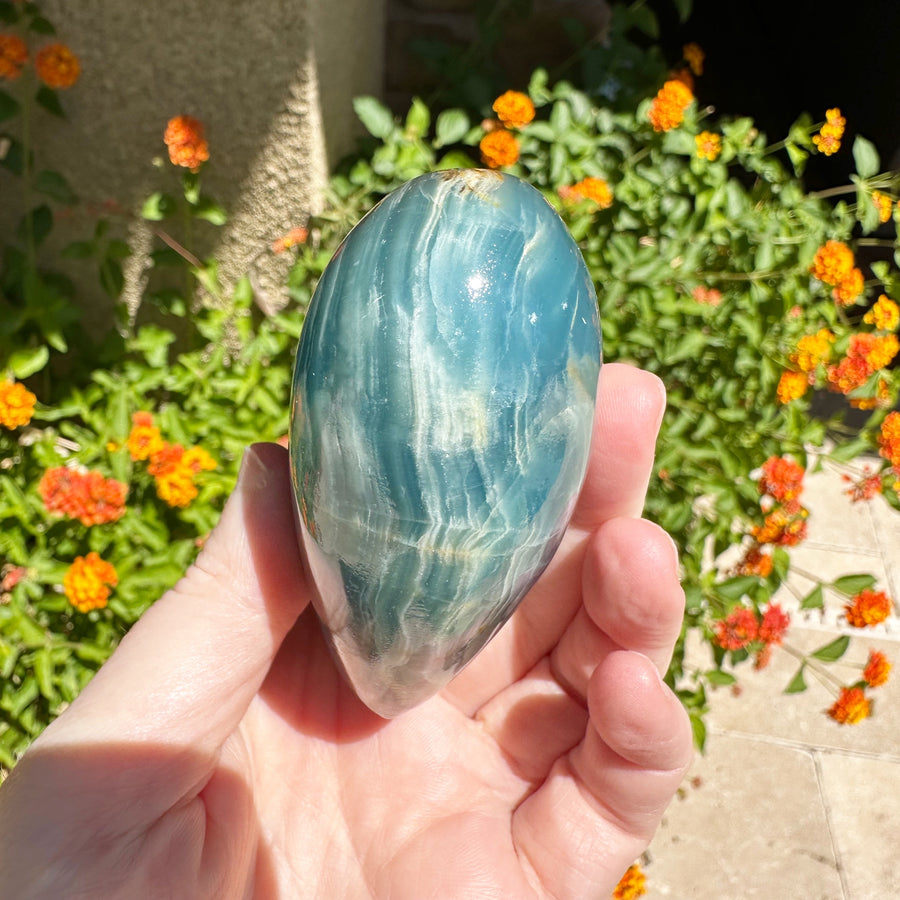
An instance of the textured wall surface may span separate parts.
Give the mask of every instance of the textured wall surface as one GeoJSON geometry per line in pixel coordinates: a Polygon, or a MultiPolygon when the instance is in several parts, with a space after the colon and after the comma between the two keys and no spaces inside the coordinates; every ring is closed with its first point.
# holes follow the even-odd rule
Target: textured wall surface
{"type": "MultiPolygon", "coordinates": [[[[267,252],[272,241],[315,209],[330,163],[349,150],[358,130],[351,103],[354,94],[380,92],[382,82],[384,17],[382,0],[260,0],[256,2],[157,0],[151,3],[101,0],[45,0],[42,8],[83,63],[81,80],[62,100],[69,114],[69,122],[44,121],[40,146],[44,161],[67,175],[79,196],[90,202],[113,200],[132,211],[148,193],[161,187],[177,189],[177,177],[153,165],[154,157],[165,157],[162,135],[168,118],[178,114],[194,115],[206,124],[211,156],[204,173],[204,188],[232,212],[231,221],[202,252],[217,252],[227,281],[250,269],[268,301],[277,302],[282,267],[288,262],[267,252]]],[[[141,266],[138,260],[129,266],[129,303],[139,296],[141,266]]],[[[134,246],[148,246],[146,225],[134,221],[127,227],[134,246]]],[[[74,232],[79,226],[78,219],[62,227],[74,232]]]]}

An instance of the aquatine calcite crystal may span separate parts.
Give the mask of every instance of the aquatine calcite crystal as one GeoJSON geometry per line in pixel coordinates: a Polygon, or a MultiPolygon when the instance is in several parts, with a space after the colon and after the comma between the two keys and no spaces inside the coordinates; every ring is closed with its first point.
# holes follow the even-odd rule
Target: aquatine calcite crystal
{"type": "Polygon", "coordinates": [[[596,295],[581,254],[560,218],[537,190],[517,178],[485,170],[451,170],[419,176],[389,195],[354,228],[330,261],[314,294],[300,341],[294,374],[290,447],[301,540],[317,594],[315,604],[338,663],[361,700],[383,717],[395,716],[439,691],[498,631],[548,564],[561,540],[583,480],[588,458],[601,351],[596,295]]]}

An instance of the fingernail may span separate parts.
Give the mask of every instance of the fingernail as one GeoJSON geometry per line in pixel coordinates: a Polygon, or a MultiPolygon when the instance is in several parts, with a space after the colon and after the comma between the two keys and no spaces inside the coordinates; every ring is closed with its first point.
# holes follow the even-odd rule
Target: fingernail
{"type": "Polygon", "coordinates": [[[244,452],[237,480],[237,487],[242,491],[256,491],[265,489],[269,480],[268,469],[258,455],[255,445],[251,445],[244,452]]]}

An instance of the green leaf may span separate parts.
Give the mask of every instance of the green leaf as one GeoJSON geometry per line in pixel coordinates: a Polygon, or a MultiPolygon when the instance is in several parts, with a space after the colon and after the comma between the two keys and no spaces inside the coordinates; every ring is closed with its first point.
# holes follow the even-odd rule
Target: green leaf
{"type": "Polygon", "coordinates": [[[705,677],[710,684],[717,686],[729,686],[736,683],[736,677],[730,673],[717,669],[713,669],[705,672],[705,677]]]}
{"type": "Polygon", "coordinates": [[[31,20],[28,26],[30,30],[43,35],[53,35],[57,33],[51,22],[42,16],[34,16],[31,20]]]}
{"type": "Polygon", "coordinates": [[[864,590],[872,588],[876,582],[876,578],[869,574],[860,573],[843,576],[835,580],[830,586],[837,591],[849,596],[853,596],[864,590]]]}
{"type": "Polygon", "coordinates": [[[43,647],[34,654],[33,669],[40,692],[47,700],[53,702],[57,701],[57,693],[53,681],[53,673],[55,668],[51,656],[50,647],[43,647]]]}
{"type": "Polygon", "coordinates": [[[747,594],[749,590],[758,585],[759,581],[758,576],[748,575],[740,575],[731,578],[715,586],[716,593],[725,599],[730,600],[736,600],[747,594]]]}
{"type": "Polygon", "coordinates": [[[390,111],[375,98],[371,96],[361,96],[353,99],[353,106],[356,113],[361,122],[372,135],[381,139],[386,139],[392,132],[394,128],[394,120],[390,111]]]}
{"type": "Polygon", "coordinates": [[[16,115],[19,111],[21,107],[19,102],[7,92],[0,90],[0,121],[6,120],[16,115]]]}
{"type": "MultiPolygon", "coordinates": [[[[647,6],[635,7],[627,8],[627,14],[628,24],[636,28],[649,37],[655,40],[659,37],[659,24],[656,14],[647,6]]],[[[618,12],[626,12],[626,7],[619,7],[618,12]]]]}
{"type": "Polygon", "coordinates": [[[208,197],[200,196],[196,203],[192,209],[193,215],[197,218],[203,219],[210,222],[215,225],[224,225],[227,221],[227,213],[223,207],[208,197]]]}
{"type": "Polygon", "coordinates": [[[800,609],[819,609],[824,607],[824,594],[822,585],[819,584],[805,597],[801,600],[800,609]]]}
{"type": "Polygon", "coordinates": [[[692,711],[689,715],[691,727],[695,745],[701,753],[704,751],[707,734],[707,729],[704,721],[701,715],[692,711]]]}
{"type": "Polygon", "coordinates": [[[47,195],[63,205],[73,205],[79,200],[64,176],[58,172],[51,170],[43,170],[34,178],[34,188],[38,191],[47,195]]]}
{"type": "Polygon", "coordinates": [[[44,368],[49,359],[49,350],[44,344],[33,348],[17,350],[10,354],[8,365],[17,379],[25,379],[44,368]]]}
{"type": "Polygon", "coordinates": [[[39,105],[52,114],[61,118],[66,118],[65,111],[61,104],[57,93],[53,90],[45,86],[41,86],[36,93],[35,98],[39,105]]]}
{"type": "Polygon", "coordinates": [[[452,150],[440,158],[435,165],[435,170],[443,170],[455,168],[473,168],[477,165],[465,152],[458,150],[452,150]]]}
{"type": "Polygon", "coordinates": [[[176,208],[176,204],[173,198],[169,195],[160,192],[156,192],[148,197],[142,206],[140,214],[142,218],[152,221],[158,221],[163,219],[172,214],[176,208]]]}
{"type": "Polygon", "coordinates": [[[800,693],[808,689],[804,677],[805,664],[800,666],[796,674],[784,690],[784,693],[791,694],[800,693]]]}
{"type": "Polygon", "coordinates": [[[878,153],[873,143],[860,135],[855,138],[852,150],[857,174],[863,179],[871,177],[878,173],[880,166],[880,161],[878,153]]]}
{"type": "Polygon", "coordinates": [[[51,232],[53,224],[53,216],[49,206],[42,204],[29,212],[20,222],[19,237],[26,241],[29,231],[35,245],[40,245],[51,232]]]}
{"type": "Polygon", "coordinates": [[[470,122],[467,114],[459,109],[450,109],[442,112],[438,115],[435,126],[435,136],[434,147],[438,148],[461,141],[469,129],[470,122]]]}
{"type": "Polygon", "coordinates": [[[70,259],[89,259],[94,255],[95,249],[94,242],[83,240],[71,242],[64,247],[61,252],[62,257],[70,259]]]}
{"type": "Polygon", "coordinates": [[[420,98],[414,97],[405,124],[406,135],[420,138],[426,135],[430,125],[431,115],[428,107],[420,98]]]}
{"type": "Polygon", "coordinates": [[[850,643],[850,637],[846,635],[839,637],[833,641],[815,650],[811,655],[815,659],[826,662],[833,662],[841,658],[846,651],[850,643]]]}
{"type": "Polygon", "coordinates": [[[685,23],[690,17],[692,12],[693,0],[673,0],[678,16],[680,22],[685,23]]]}

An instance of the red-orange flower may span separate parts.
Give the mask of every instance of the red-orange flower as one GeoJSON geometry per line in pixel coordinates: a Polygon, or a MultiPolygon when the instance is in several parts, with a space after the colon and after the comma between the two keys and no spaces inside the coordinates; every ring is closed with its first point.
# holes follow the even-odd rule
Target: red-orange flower
{"type": "Polygon", "coordinates": [[[0,384],[0,426],[8,429],[12,429],[26,425],[30,422],[33,415],[37,397],[20,383],[4,379],[0,384]]]}
{"type": "Polygon", "coordinates": [[[699,76],[703,74],[703,70],[705,54],[701,47],[695,42],[689,42],[683,46],[683,55],[693,74],[699,76]]]}
{"type": "Polygon", "coordinates": [[[85,557],[77,556],[63,577],[63,589],[71,604],[82,613],[105,607],[111,590],[118,584],[118,577],[114,566],[100,558],[97,553],[92,551],[85,557]]]}
{"type": "Polygon", "coordinates": [[[35,69],[40,79],[49,87],[56,89],[65,89],[74,85],[80,76],[80,64],[78,59],[66,45],[61,43],[53,43],[40,48],[35,57],[35,69]]]}
{"type": "Polygon", "coordinates": [[[777,604],[771,604],[764,610],[759,628],[759,640],[772,645],[780,645],[790,623],[790,616],[777,604]]]}
{"type": "Polygon", "coordinates": [[[871,500],[877,495],[882,493],[883,487],[881,476],[878,474],[872,474],[867,470],[855,480],[847,474],[842,476],[843,480],[850,483],[852,485],[843,492],[851,498],[851,502],[858,502],[871,500]]]}
{"type": "Polygon", "coordinates": [[[764,553],[759,544],[753,544],[746,551],[743,557],[734,570],[735,575],[754,575],[765,579],[771,574],[773,567],[773,559],[771,554],[764,553]]]}
{"type": "Polygon", "coordinates": [[[690,87],[680,80],[676,79],[669,79],[660,89],[652,102],[648,111],[648,118],[655,131],[662,132],[669,131],[682,123],[685,111],[694,98],[690,87]]]}
{"type": "Polygon", "coordinates": [[[839,724],[857,724],[869,716],[871,711],[871,703],[866,697],[863,690],[858,687],[842,687],[838,699],[826,713],[839,724]]]}
{"type": "Polygon", "coordinates": [[[272,250],[276,253],[281,253],[295,246],[306,243],[308,236],[308,229],[302,226],[298,226],[293,228],[272,243],[272,250]]]}
{"type": "Polygon", "coordinates": [[[479,147],[483,161],[488,167],[496,169],[513,165],[519,159],[519,145],[514,135],[505,129],[498,129],[485,135],[480,142],[479,147]]]}
{"type": "Polygon", "coordinates": [[[112,478],[106,478],[98,471],[84,472],[63,466],[47,469],[39,484],[39,491],[47,511],[75,519],[88,526],[116,521],[125,514],[125,501],[128,486],[112,478]]]}
{"type": "Polygon", "coordinates": [[[847,621],[851,626],[860,628],[879,624],[885,621],[891,614],[893,607],[890,597],[882,591],[877,592],[870,589],[864,589],[853,597],[850,603],[846,604],[844,608],[847,621]]]}
{"type": "Polygon", "coordinates": [[[722,300],[722,293],[718,289],[712,288],[702,285],[698,285],[692,290],[691,295],[696,302],[706,306],[716,307],[720,305],[722,300]]]}
{"type": "Polygon", "coordinates": [[[0,79],[13,80],[20,76],[23,68],[28,59],[28,52],[27,47],[23,39],[17,35],[9,34],[0,34],[0,79]]]}
{"type": "Polygon", "coordinates": [[[533,102],[526,94],[516,91],[509,90],[495,100],[492,107],[501,122],[506,128],[517,129],[531,122],[535,116],[535,108],[533,102]]]}
{"type": "Polygon", "coordinates": [[[870,652],[868,661],[863,673],[863,679],[869,687],[876,687],[884,685],[888,680],[892,666],[883,652],[872,650],[870,652]]]}
{"type": "Polygon", "coordinates": [[[745,648],[758,637],[758,624],[756,615],[752,609],[743,606],[734,608],[725,619],[716,623],[715,641],[724,649],[733,651],[745,648]]]}
{"type": "Polygon", "coordinates": [[[769,495],[779,502],[789,501],[798,498],[803,490],[803,479],[805,472],[804,468],[788,457],[777,457],[773,456],[766,460],[762,467],[762,473],[758,483],[758,491],[764,495],[769,495]]]}
{"type": "Polygon", "coordinates": [[[198,119],[185,115],[179,115],[169,120],[164,135],[164,141],[167,146],[171,162],[175,165],[187,168],[194,172],[198,171],[202,163],[209,159],[209,151],[208,144],[204,136],[205,129],[202,123],[198,119]]]}

